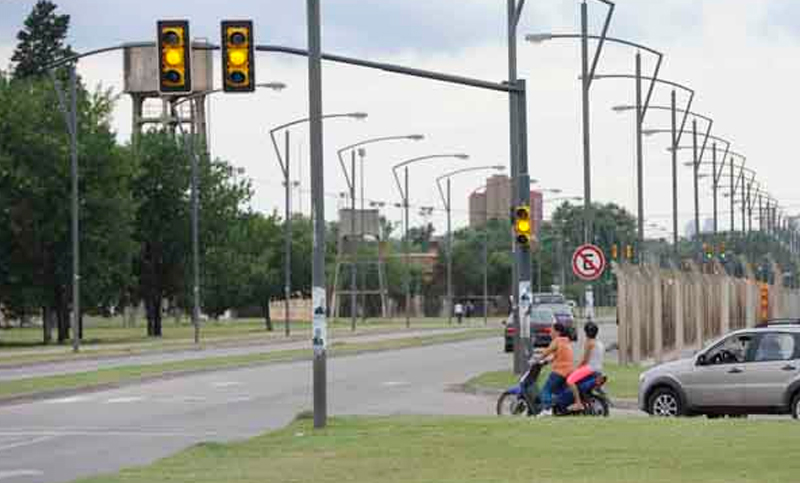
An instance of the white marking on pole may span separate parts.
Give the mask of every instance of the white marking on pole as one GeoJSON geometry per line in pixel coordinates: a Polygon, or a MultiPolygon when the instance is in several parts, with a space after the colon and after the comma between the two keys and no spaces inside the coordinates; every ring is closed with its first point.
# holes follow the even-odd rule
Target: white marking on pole
{"type": "Polygon", "coordinates": [[[22,469],[20,470],[0,471],[0,480],[18,477],[33,476],[40,476],[44,474],[44,472],[37,470],[22,469]]]}
{"type": "Polygon", "coordinates": [[[21,447],[28,446],[54,439],[57,436],[51,435],[40,437],[30,440],[13,443],[2,446],[0,446],[0,451],[4,451],[21,447]]]}

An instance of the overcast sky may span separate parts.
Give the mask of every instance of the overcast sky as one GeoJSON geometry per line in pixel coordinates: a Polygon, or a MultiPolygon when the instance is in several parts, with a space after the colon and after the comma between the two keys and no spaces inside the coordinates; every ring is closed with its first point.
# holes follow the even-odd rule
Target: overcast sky
{"type": "MultiPolygon", "coordinates": [[[[800,71],[800,3],[796,0],[621,0],[611,28],[611,35],[648,45],[666,54],[661,77],[687,84],[698,91],[694,110],[715,118],[715,135],[733,140],[735,149],[748,156],[748,166],[758,171],[760,181],[793,212],[800,210],[794,142],[800,99],[796,84],[800,71]]],[[[411,204],[442,207],[433,182],[438,175],[463,166],[508,164],[508,101],[501,94],[327,63],[323,68],[325,113],[367,111],[369,121],[330,120],[325,125],[327,214],[332,219],[345,184],[334,156],[337,148],[369,137],[421,133],[428,138],[421,143],[389,143],[368,148],[366,198],[394,203],[399,199],[391,177],[391,166],[410,157],[463,151],[473,156],[469,162],[443,161],[412,168],[411,204]]],[[[329,52],[499,81],[506,77],[505,0],[323,0],[323,49],[329,52]]],[[[529,81],[529,161],[532,175],[546,188],[558,188],[570,195],[583,194],[578,42],[566,40],[537,45],[524,43],[524,33],[577,31],[579,23],[579,1],[529,0],[520,26],[520,75],[529,81]]],[[[188,18],[194,35],[217,42],[220,19],[253,18],[259,43],[305,47],[305,1],[269,0],[232,2],[228,0],[60,0],[60,11],[72,15],[70,42],[77,52],[127,41],[154,40],[156,19],[188,18]]],[[[281,175],[266,133],[270,127],[308,115],[305,60],[273,54],[259,56],[258,82],[281,81],[290,85],[286,91],[214,97],[211,107],[212,152],[245,169],[255,182],[254,208],[262,211],[283,210],[281,175]]],[[[617,202],[636,213],[634,116],[613,113],[611,107],[634,102],[634,82],[598,79],[592,90],[593,193],[597,201],[617,202]]],[[[671,228],[671,192],[668,136],[647,138],[645,151],[646,221],[671,228]]],[[[7,66],[22,22],[34,0],[0,0],[0,66],[7,66]]],[[[90,83],[122,89],[122,58],[116,53],[81,61],[80,73],[90,83]]],[[[294,172],[303,185],[295,206],[309,212],[307,129],[293,130],[294,172]]],[[[634,73],[634,50],[609,44],[600,62],[599,73],[634,73]]],[[[455,226],[466,224],[467,195],[483,183],[481,173],[454,179],[455,226]]],[[[692,218],[691,171],[681,167],[680,228],[692,218]]],[[[130,134],[131,102],[123,96],[114,119],[122,143],[130,134]]],[[[669,114],[652,110],[647,119],[647,128],[669,128],[669,114]]],[[[597,2],[589,2],[593,29],[598,32],[606,10],[597,2]]],[[[710,216],[710,188],[705,182],[701,210],[710,216]]],[[[669,90],[657,89],[653,104],[668,105],[669,90]]],[[[654,58],[644,55],[645,74],[652,72],[654,58]]],[[[439,210],[432,219],[441,230],[445,216],[439,210]]],[[[400,214],[393,208],[386,216],[396,220],[400,214]]]]}

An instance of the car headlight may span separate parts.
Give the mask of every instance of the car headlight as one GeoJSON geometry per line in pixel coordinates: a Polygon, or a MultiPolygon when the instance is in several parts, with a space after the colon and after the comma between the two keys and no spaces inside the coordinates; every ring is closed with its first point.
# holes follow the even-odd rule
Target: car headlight
{"type": "Polygon", "coordinates": [[[639,384],[641,384],[645,381],[646,377],[646,372],[642,372],[639,376],[639,384]]]}

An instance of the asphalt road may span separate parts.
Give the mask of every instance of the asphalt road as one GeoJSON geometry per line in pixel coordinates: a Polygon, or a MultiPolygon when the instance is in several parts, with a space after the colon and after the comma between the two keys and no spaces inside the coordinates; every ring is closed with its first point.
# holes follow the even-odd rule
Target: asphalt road
{"type": "MultiPolygon", "coordinates": [[[[258,345],[248,344],[237,346],[232,346],[148,353],[146,354],[105,357],[47,363],[39,363],[6,368],[0,368],[0,382],[35,377],[79,373],[125,366],[159,364],[178,361],[218,357],[246,355],[290,350],[305,349],[311,350],[310,340],[286,342],[274,341],[258,345]]],[[[379,334],[365,334],[332,338],[330,343],[345,342],[353,342],[364,343],[384,340],[460,332],[468,329],[423,329],[419,330],[401,331],[379,334]]],[[[498,327],[498,338],[502,330],[498,327]]]]}
{"type": "MultiPolygon", "coordinates": [[[[116,471],[124,467],[147,464],[200,441],[227,441],[250,437],[286,425],[298,412],[311,408],[311,362],[298,362],[204,374],[107,391],[0,408],[0,483],[64,482],[83,476],[116,471]]],[[[499,337],[461,343],[329,359],[329,409],[331,415],[359,414],[364,415],[425,414],[492,415],[494,399],[454,392],[448,389],[482,372],[509,368],[510,358],[503,354],[499,337]]]]}

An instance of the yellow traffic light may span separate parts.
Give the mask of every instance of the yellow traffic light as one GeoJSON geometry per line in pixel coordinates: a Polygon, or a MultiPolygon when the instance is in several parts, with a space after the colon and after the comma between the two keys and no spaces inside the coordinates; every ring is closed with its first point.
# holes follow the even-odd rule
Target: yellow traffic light
{"type": "Polygon", "coordinates": [[[519,206],[514,211],[514,227],[517,243],[523,247],[530,247],[532,236],[532,226],[530,210],[529,206],[519,206]]]}
{"type": "Polygon", "coordinates": [[[617,244],[613,244],[611,247],[611,257],[613,260],[617,260],[618,258],[618,246],[617,244]]]}
{"type": "Polygon", "coordinates": [[[189,22],[181,20],[176,21],[161,21],[157,22],[158,38],[159,76],[159,93],[190,93],[192,89],[191,66],[191,39],[189,31],[189,22]]]}
{"type": "Polygon", "coordinates": [[[631,245],[626,245],[626,259],[630,261],[632,261],[634,257],[634,253],[633,246],[631,245]]]}
{"type": "Polygon", "coordinates": [[[252,21],[222,21],[222,53],[223,91],[228,92],[251,92],[255,90],[255,65],[252,21]]]}

